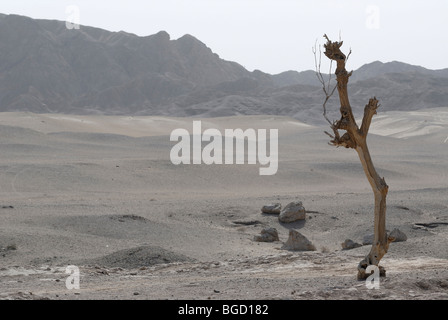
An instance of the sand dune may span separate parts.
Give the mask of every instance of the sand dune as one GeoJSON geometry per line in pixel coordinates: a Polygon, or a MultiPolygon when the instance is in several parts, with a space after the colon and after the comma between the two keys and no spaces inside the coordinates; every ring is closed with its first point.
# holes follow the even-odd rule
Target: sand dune
{"type": "Polygon", "coordinates": [[[422,111],[405,112],[395,111],[396,112],[391,111],[386,114],[377,116],[371,128],[371,133],[386,136],[390,136],[398,138],[407,138],[437,133],[441,133],[444,136],[448,137],[448,108],[437,108],[433,109],[426,109],[422,111]]]}

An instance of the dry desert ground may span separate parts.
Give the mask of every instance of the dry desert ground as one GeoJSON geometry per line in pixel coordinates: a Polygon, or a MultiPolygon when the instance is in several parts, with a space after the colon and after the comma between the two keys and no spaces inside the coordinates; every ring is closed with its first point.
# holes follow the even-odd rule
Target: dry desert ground
{"type": "Polygon", "coordinates": [[[163,117],[81,116],[55,114],[1,113],[0,125],[0,299],[301,299],[448,299],[448,108],[411,112],[381,112],[374,118],[368,140],[374,164],[389,186],[387,217],[387,230],[399,229],[407,235],[407,241],[392,243],[382,262],[388,273],[380,280],[380,289],[368,289],[365,282],[356,280],[357,264],[370,251],[370,244],[342,251],[341,243],[348,239],[361,243],[364,236],[373,232],[373,195],[355,151],[328,146],[325,121],[319,125],[307,124],[291,118],[278,116],[241,116],[203,119],[163,117]],[[203,129],[250,128],[278,129],[278,172],[274,175],[259,175],[260,164],[216,165],[174,165],[170,160],[170,151],[175,142],[170,141],[170,133],[178,127],[192,131],[192,120],[201,120],[203,129]],[[278,202],[284,206],[293,201],[301,201],[307,210],[306,219],[290,223],[281,223],[275,214],[261,214],[262,205],[278,202]],[[282,248],[291,228],[298,231],[315,244],[317,251],[289,251],[282,248]],[[78,266],[81,286],[70,290],[66,287],[68,265],[78,266]],[[258,243],[254,238],[266,227],[277,228],[279,241],[258,243]]]}

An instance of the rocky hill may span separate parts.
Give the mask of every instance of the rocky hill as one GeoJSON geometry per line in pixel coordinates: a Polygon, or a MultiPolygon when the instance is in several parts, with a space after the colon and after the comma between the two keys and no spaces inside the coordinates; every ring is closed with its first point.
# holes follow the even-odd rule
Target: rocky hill
{"type": "MultiPolygon", "coordinates": [[[[261,114],[288,115],[306,121],[321,120],[322,92],[314,71],[287,71],[273,76],[258,70],[250,72],[237,63],[222,59],[202,42],[188,34],[176,40],[171,40],[169,34],[163,31],[151,36],[141,37],[124,32],[111,32],[96,28],[83,26],[78,30],[65,28],[65,22],[48,20],[37,20],[21,16],[0,14],[0,111],[27,111],[39,113],[112,114],[191,116],[222,116],[244,114],[261,114]]],[[[431,70],[398,62],[383,63],[378,61],[363,66],[354,72],[349,89],[354,109],[361,109],[372,95],[379,97],[384,110],[414,110],[422,108],[448,106],[448,69],[431,70]]],[[[329,103],[338,104],[336,98],[329,103]]]]}

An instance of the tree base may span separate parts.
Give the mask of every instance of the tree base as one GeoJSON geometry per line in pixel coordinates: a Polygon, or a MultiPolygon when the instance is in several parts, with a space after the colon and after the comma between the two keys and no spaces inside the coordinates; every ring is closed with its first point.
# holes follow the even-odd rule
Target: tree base
{"type": "MultiPolygon", "coordinates": [[[[367,265],[361,265],[361,263],[358,267],[358,271],[357,278],[359,281],[365,280],[374,273],[374,270],[373,270],[369,273],[366,272],[367,265]]],[[[386,270],[385,268],[381,266],[377,266],[379,270],[380,277],[386,277],[386,270]]]]}

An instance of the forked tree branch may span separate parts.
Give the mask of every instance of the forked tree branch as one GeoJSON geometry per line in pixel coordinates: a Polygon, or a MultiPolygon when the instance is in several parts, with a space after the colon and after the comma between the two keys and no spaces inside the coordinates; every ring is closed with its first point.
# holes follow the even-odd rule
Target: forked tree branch
{"type": "Polygon", "coordinates": [[[374,97],[369,100],[369,103],[365,106],[364,110],[364,114],[360,131],[362,135],[367,136],[368,130],[370,129],[370,125],[372,120],[372,117],[377,113],[376,109],[380,106],[378,103],[379,101],[374,97]]]}

